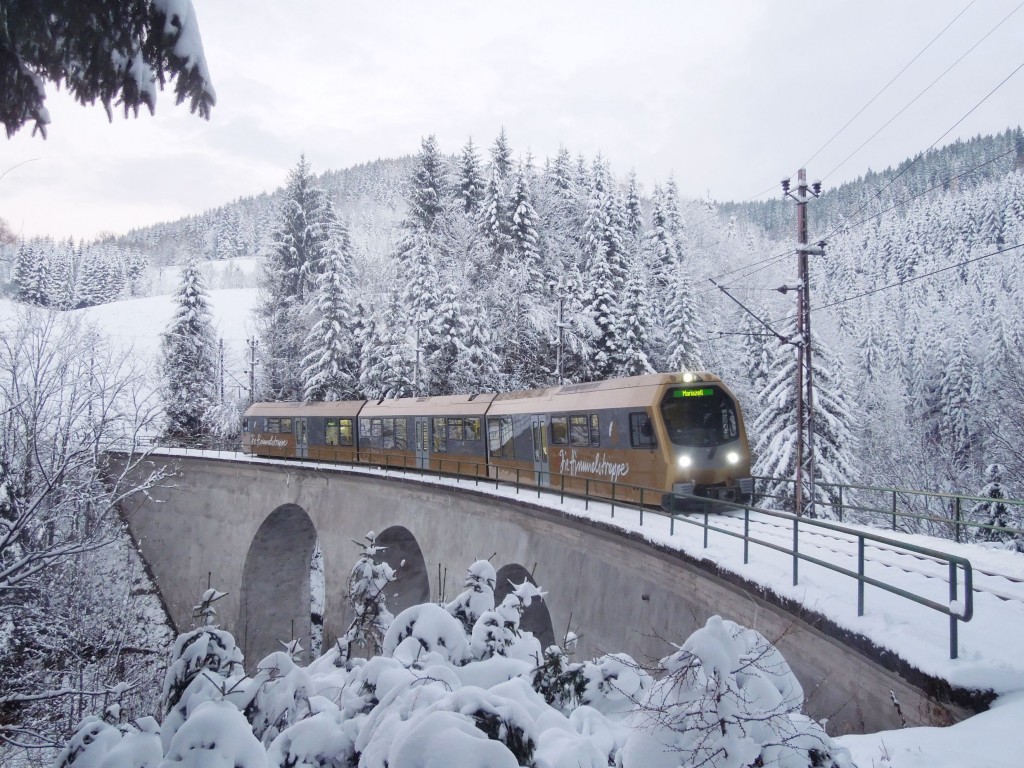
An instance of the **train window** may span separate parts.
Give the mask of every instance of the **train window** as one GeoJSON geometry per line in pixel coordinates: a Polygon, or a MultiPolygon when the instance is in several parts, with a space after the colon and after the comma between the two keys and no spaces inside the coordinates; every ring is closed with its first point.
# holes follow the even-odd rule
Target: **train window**
{"type": "Polygon", "coordinates": [[[292,418],[282,418],[280,421],[280,427],[279,431],[283,433],[288,433],[292,432],[292,418]]]}
{"type": "Polygon", "coordinates": [[[589,423],[588,415],[574,415],[569,417],[570,425],[570,444],[574,446],[587,446],[590,444],[589,423]]]}
{"type": "Polygon", "coordinates": [[[277,433],[281,431],[279,418],[268,418],[266,421],[266,431],[269,433],[277,433]]]}
{"type": "Polygon", "coordinates": [[[551,443],[554,445],[566,445],[568,442],[568,420],[566,416],[551,416],[551,443]]]}
{"type": "Polygon", "coordinates": [[[334,419],[327,419],[325,427],[325,444],[329,446],[337,446],[339,443],[339,431],[338,420],[334,419]]]}
{"type": "Polygon", "coordinates": [[[340,419],[338,423],[338,446],[354,446],[353,435],[353,419],[340,419]]]}
{"type": "Polygon", "coordinates": [[[247,433],[253,431],[253,427],[254,419],[250,418],[243,418],[243,432],[247,433]]]}
{"type": "Polygon", "coordinates": [[[481,419],[477,417],[468,417],[464,420],[465,426],[465,430],[464,439],[468,441],[477,441],[481,440],[481,419]]]}
{"type": "Polygon", "coordinates": [[[462,418],[455,417],[447,418],[448,438],[449,440],[458,441],[464,440],[464,426],[462,418]]]}
{"type": "Polygon", "coordinates": [[[513,422],[511,417],[488,418],[488,438],[489,450],[491,457],[513,459],[514,455],[513,430],[513,422]]]}
{"type": "Polygon", "coordinates": [[[359,420],[360,438],[361,442],[366,446],[369,447],[371,434],[371,420],[368,418],[363,418],[359,420]]]}
{"type": "Polygon", "coordinates": [[[435,453],[447,453],[447,443],[446,418],[434,418],[432,421],[433,444],[432,451],[435,453]]]}
{"type": "Polygon", "coordinates": [[[677,388],[667,391],[661,403],[661,413],[671,441],[675,445],[709,447],[723,444],[736,439],[739,435],[738,418],[734,402],[721,388],[710,386],[699,388],[677,388]]]}
{"type": "Polygon", "coordinates": [[[408,427],[406,418],[403,417],[394,419],[394,447],[399,450],[406,450],[408,447],[408,438],[407,431],[408,427]]]}
{"type": "Polygon", "coordinates": [[[642,412],[629,414],[631,446],[636,447],[655,447],[657,443],[652,424],[648,414],[642,412]]]}
{"type": "Polygon", "coordinates": [[[598,414],[590,414],[590,442],[592,446],[600,446],[600,420],[598,414]]]}
{"type": "Polygon", "coordinates": [[[386,450],[390,450],[395,448],[394,433],[394,418],[385,418],[381,420],[381,432],[382,440],[381,447],[386,450]]]}

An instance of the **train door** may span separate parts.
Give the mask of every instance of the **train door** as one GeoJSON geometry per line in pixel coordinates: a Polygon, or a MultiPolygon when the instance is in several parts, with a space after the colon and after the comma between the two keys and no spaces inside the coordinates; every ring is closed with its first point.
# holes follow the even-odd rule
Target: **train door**
{"type": "Polygon", "coordinates": [[[546,415],[533,415],[532,420],[533,452],[534,464],[538,485],[550,485],[551,478],[549,468],[548,445],[548,419],[546,415]]]}
{"type": "Polygon", "coordinates": [[[422,469],[429,469],[429,421],[427,417],[415,417],[415,435],[416,467],[422,469]]]}
{"type": "Polygon", "coordinates": [[[295,420],[296,457],[301,458],[308,458],[308,429],[307,418],[298,416],[295,420]]]}

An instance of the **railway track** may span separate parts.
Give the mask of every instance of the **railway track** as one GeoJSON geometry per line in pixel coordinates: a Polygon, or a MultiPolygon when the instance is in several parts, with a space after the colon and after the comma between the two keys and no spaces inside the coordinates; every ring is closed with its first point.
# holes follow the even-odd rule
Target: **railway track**
{"type": "MultiPolygon", "coordinates": [[[[865,544],[865,557],[869,568],[873,564],[896,569],[948,584],[948,565],[926,555],[899,550],[879,542],[868,540],[865,544]]],[[[851,561],[850,570],[857,570],[857,540],[855,535],[844,536],[838,532],[818,529],[800,528],[800,552],[826,560],[838,555],[851,561]]],[[[1024,578],[973,568],[973,591],[977,594],[987,594],[1004,601],[1024,602],[1024,578]]],[[[750,515],[751,537],[787,548],[792,545],[792,526],[787,522],[754,513],[750,515]]],[[[744,515],[737,511],[726,511],[709,518],[709,524],[719,528],[727,529],[742,536],[744,515]]]]}

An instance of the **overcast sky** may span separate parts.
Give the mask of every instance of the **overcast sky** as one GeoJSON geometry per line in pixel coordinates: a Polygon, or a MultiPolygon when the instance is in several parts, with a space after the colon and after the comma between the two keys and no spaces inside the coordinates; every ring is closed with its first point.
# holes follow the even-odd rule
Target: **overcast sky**
{"type": "MultiPolygon", "coordinates": [[[[932,145],[1024,61],[1024,11],[1019,0],[833,0],[829,2],[644,0],[521,0],[515,3],[402,0],[367,4],[329,0],[194,0],[218,102],[208,123],[175,104],[171,90],[159,95],[156,115],[109,122],[100,106],[81,107],[49,86],[47,104],[53,119],[45,142],[27,128],[0,144],[0,214],[17,234],[83,238],[174,219],[280,186],[303,152],[316,172],[417,152],[422,136],[435,134],[443,151],[456,153],[470,136],[485,150],[504,125],[517,155],[552,156],[563,143],[574,155],[603,153],[620,177],[635,169],[646,191],[673,172],[684,196],[747,199],[770,188],[806,162],[810,178],[823,178],[826,187],[897,162],[932,145]],[[823,151],[813,155],[962,11],[959,19],[823,151]],[[990,31],[990,36],[911,104],[919,94],[990,31]],[[846,158],[905,107],[905,111],[845,163],[846,158]]],[[[1024,88],[1022,69],[938,143],[1020,125],[1024,88]]]]}

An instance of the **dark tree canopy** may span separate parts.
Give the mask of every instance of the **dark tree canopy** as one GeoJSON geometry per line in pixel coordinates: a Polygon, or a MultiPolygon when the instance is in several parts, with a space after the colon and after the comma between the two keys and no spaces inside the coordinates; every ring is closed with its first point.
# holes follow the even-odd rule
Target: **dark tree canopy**
{"type": "Polygon", "coordinates": [[[208,72],[192,0],[4,0],[0,5],[0,116],[9,138],[31,120],[44,137],[50,118],[44,103],[46,81],[66,88],[80,104],[101,103],[112,120],[114,107],[123,108],[126,117],[144,105],[153,113],[157,89],[174,79],[177,104],[188,100],[192,111],[208,119],[216,98],[208,72]]]}

